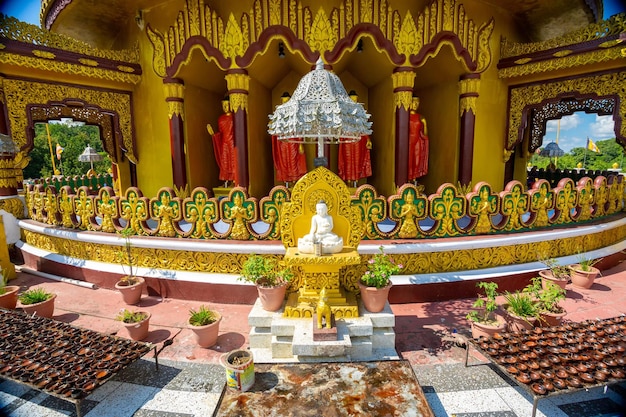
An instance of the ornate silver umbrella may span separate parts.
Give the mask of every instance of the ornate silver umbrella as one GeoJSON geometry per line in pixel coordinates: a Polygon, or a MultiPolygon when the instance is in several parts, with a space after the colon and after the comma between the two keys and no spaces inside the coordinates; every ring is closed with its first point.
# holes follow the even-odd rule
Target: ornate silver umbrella
{"type": "Polygon", "coordinates": [[[350,143],[359,141],[363,135],[372,134],[370,117],[361,103],[355,103],[348,95],[339,77],[333,73],[325,69],[321,57],[316,63],[316,68],[304,76],[300,81],[290,100],[276,107],[275,112],[269,116],[268,133],[276,135],[278,140],[297,143],[318,143],[318,158],[324,162],[324,144],[350,143]]]}
{"type": "Polygon", "coordinates": [[[87,146],[81,155],[79,155],[78,160],[81,162],[88,162],[91,164],[91,168],[87,175],[92,175],[95,173],[93,169],[93,161],[101,161],[103,158],[103,156],[97,153],[94,148],[91,148],[89,144],[87,146]]]}

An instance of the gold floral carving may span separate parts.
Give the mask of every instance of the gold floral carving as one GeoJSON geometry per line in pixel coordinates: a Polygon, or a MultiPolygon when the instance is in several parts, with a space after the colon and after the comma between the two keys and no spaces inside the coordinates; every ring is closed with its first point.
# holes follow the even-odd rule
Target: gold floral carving
{"type": "MultiPolygon", "coordinates": [[[[532,262],[536,262],[540,253],[552,258],[561,257],[598,249],[618,243],[626,238],[626,227],[622,226],[581,237],[575,237],[545,241],[494,247],[394,255],[394,260],[404,265],[403,271],[407,274],[424,274],[479,269],[532,262]]],[[[243,263],[248,258],[248,254],[204,252],[196,252],[134,247],[139,266],[149,268],[157,268],[215,273],[227,273],[239,275],[243,263]]],[[[29,245],[62,255],[82,259],[119,264],[120,247],[59,238],[24,230],[25,240],[29,245]]],[[[369,257],[362,256],[360,265],[343,269],[342,285],[352,292],[356,290],[356,282],[365,270],[369,257]]]]}
{"type": "Polygon", "coordinates": [[[459,81],[460,110],[460,118],[465,113],[471,111],[475,114],[477,114],[477,110],[476,105],[477,98],[475,95],[465,96],[469,93],[474,93],[478,94],[480,85],[480,79],[476,78],[467,78],[459,81]]]}
{"type": "MultiPolygon", "coordinates": [[[[92,59],[83,58],[79,58],[78,60],[81,64],[89,66],[95,67],[99,65],[98,62],[92,59]]],[[[131,68],[131,69],[130,73],[131,72],[135,71],[131,68]]]]}
{"type": "Polygon", "coordinates": [[[241,29],[232,12],[228,20],[224,34],[223,41],[219,44],[219,49],[226,58],[234,58],[238,56],[242,56],[245,52],[248,46],[248,38],[244,37],[241,29]]]}
{"type": "MultiPolygon", "coordinates": [[[[225,78],[229,92],[233,90],[240,90],[249,91],[249,86],[250,76],[246,74],[241,74],[226,74],[225,78]]],[[[248,106],[248,94],[241,92],[231,92],[229,95],[231,109],[236,112],[240,109],[247,110],[248,106]]]]}
{"type": "Polygon", "coordinates": [[[574,51],[570,50],[561,50],[554,53],[553,54],[554,57],[558,57],[559,58],[564,57],[569,55],[574,51]]]}
{"type": "Polygon", "coordinates": [[[0,58],[0,64],[15,65],[24,68],[38,69],[49,72],[57,72],[66,74],[87,76],[87,77],[114,81],[131,84],[137,84],[141,81],[141,76],[136,74],[130,74],[97,67],[93,67],[58,61],[51,61],[47,59],[26,56],[10,53],[1,53],[0,58]]]}
{"type": "Polygon", "coordinates": [[[117,69],[123,72],[132,73],[136,70],[135,69],[131,67],[123,65],[119,65],[118,67],[117,65],[117,69]]]}
{"type": "Polygon", "coordinates": [[[509,78],[544,72],[554,71],[567,68],[577,67],[581,67],[585,65],[603,62],[618,60],[622,58],[619,48],[606,49],[593,51],[586,53],[571,55],[561,58],[556,58],[544,61],[536,62],[532,62],[526,65],[503,68],[498,70],[498,76],[501,78],[509,78]]]}
{"type": "Polygon", "coordinates": [[[56,55],[53,53],[48,51],[38,50],[32,50],[32,54],[40,58],[43,58],[52,60],[56,58],[56,55]]]}
{"type": "Polygon", "coordinates": [[[96,105],[102,109],[113,111],[118,115],[119,125],[125,147],[127,150],[126,155],[131,162],[138,163],[134,151],[132,136],[133,134],[131,119],[132,110],[130,103],[130,95],[114,91],[105,91],[59,84],[47,84],[22,80],[4,79],[4,87],[5,97],[9,111],[8,117],[13,135],[13,139],[19,149],[26,145],[26,134],[28,122],[26,110],[26,105],[34,102],[39,103],[47,103],[53,101],[61,102],[65,97],[71,97],[83,100],[87,103],[96,105]]]}
{"type": "Polygon", "coordinates": [[[24,205],[21,199],[17,197],[11,198],[0,199],[0,209],[10,213],[18,219],[24,218],[24,205]]]}
{"type": "Polygon", "coordinates": [[[318,51],[322,53],[331,50],[335,45],[337,41],[337,27],[333,27],[328,17],[322,7],[320,7],[314,18],[313,24],[309,33],[305,39],[306,41],[313,51],[318,51]]]}
{"type": "Polygon", "coordinates": [[[626,13],[621,13],[615,15],[608,19],[570,33],[564,36],[540,42],[530,43],[522,43],[510,42],[504,39],[501,46],[501,58],[505,58],[533,53],[570,45],[578,44],[602,38],[613,35],[618,35],[626,30],[626,13]]]}
{"type": "Polygon", "coordinates": [[[153,55],[152,64],[154,72],[160,77],[166,77],[166,68],[165,55],[166,57],[165,45],[163,36],[157,31],[153,30],[151,26],[148,24],[146,31],[148,38],[151,43],[153,47],[153,55]]]}
{"type": "Polygon", "coordinates": [[[163,84],[165,91],[166,98],[172,98],[181,99],[181,100],[167,100],[168,110],[168,117],[171,119],[175,115],[177,115],[184,119],[184,105],[183,101],[181,101],[184,97],[184,92],[185,88],[183,84],[179,83],[165,83],[163,84]]]}
{"type": "Polygon", "coordinates": [[[407,110],[409,109],[412,101],[412,91],[415,77],[415,73],[412,69],[411,71],[400,71],[392,73],[392,81],[394,90],[398,88],[406,88],[411,90],[409,91],[398,91],[394,92],[394,103],[396,108],[400,108],[402,106],[407,110]]]}
{"type": "Polygon", "coordinates": [[[29,24],[12,17],[4,16],[0,21],[0,25],[3,29],[3,36],[9,39],[29,44],[34,43],[40,46],[44,46],[61,50],[74,52],[83,55],[85,51],[89,51],[90,55],[115,61],[119,61],[133,63],[139,63],[139,50],[136,44],[133,49],[117,50],[108,50],[98,49],[88,44],[56,32],[49,31],[35,25],[29,24]]]}
{"type": "Polygon", "coordinates": [[[394,44],[398,52],[398,53],[406,55],[405,56],[408,61],[409,56],[417,54],[423,45],[423,39],[421,35],[418,31],[413,17],[408,10],[400,26],[400,31],[394,40],[394,44]]]}
{"type": "MultiPolygon", "coordinates": [[[[612,73],[595,75],[559,81],[547,82],[521,87],[512,88],[510,93],[509,123],[506,148],[512,150],[517,142],[522,122],[522,115],[525,108],[538,105],[545,100],[555,97],[564,92],[575,91],[579,94],[590,94],[598,97],[618,94],[620,106],[618,113],[622,115],[626,114],[626,89],[616,89],[615,86],[626,86],[626,71],[612,73]]],[[[626,123],[622,123],[620,135],[626,138],[626,123]]]]}

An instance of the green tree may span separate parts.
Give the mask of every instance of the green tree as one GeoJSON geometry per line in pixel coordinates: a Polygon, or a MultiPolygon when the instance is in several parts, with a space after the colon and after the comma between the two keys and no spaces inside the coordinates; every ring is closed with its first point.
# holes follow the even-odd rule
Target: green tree
{"type": "Polygon", "coordinates": [[[78,161],[78,157],[85,149],[88,144],[103,156],[103,161],[94,162],[94,171],[99,174],[106,173],[111,165],[110,159],[103,149],[100,136],[100,130],[98,126],[89,125],[79,126],[69,126],[65,124],[49,124],[52,149],[52,157],[50,149],[45,123],[37,123],[35,127],[34,147],[29,154],[31,160],[29,164],[24,170],[24,178],[44,178],[52,176],[53,172],[52,161],[53,156],[56,167],[65,176],[85,175],[90,168],[90,164],[78,161]],[[61,155],[61,161],[56,157],[56,143],[61,145],[64,149],[61,155]]]}
{"type": "MultiPolygon", "coordinates": [[[[621,169],[623,160],[624,150],[621,145],[620,146],[614,138],[596,142],[601,153],[597,153],[585,148],[581,147],[572,148],[571,151],[562,156],[557,159],[556,167],[559,169],[570,169],[577,168],[579,163],[587,170],[604,170],[611,169],[616,162],[621,169]]],[[[529,161],[530,165],[545,169],[549,165],[551,158],[533,154],[529,161]]]]}

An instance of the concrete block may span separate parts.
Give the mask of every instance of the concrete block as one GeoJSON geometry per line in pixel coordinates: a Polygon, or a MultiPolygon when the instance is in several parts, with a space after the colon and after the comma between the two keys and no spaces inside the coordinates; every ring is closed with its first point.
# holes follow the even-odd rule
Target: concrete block
{"type": "Polygon", "coordinates": [[[353,360],[358,360],[362,358],[368,358],[372,356],[373,345],[370,337],[363,336],[359,337],[351,337],[351,345],[348,350],[349,354],[353,360]]]}
{"type": "Polygon", "coordinates": [[[248,316],[248,324],[252,327],[271,327],[272,323],[274,319],[282,317],[282,309],[276,312],[269,312],[263,309],[261,303],[259,299],[257,299],[250,312],[248,316]]]}
{"type": "Polygon", "coordinates": [[[379,327],[395,327],[395,316],[392,311],[388,302],[386,304],[384,308],[381,312],[377,313],[372,313],[368,311],[364,308],[362,303],[360,301],[359,306],[359,313],[361,317],[365,317],[370,319],[374,328],[379,327]]]}
{"type": "Polygon", "coordinates": [[[294,355],[293,350],[292,342],[292,338],[288,337],[278,336],[272,336],[271,350],[273,358],[289,358],[294,355]]]}
{"type": "Polygon", "coordinates": [[[352,318],[337,320],[338,326],[346,326],[348,332],[351,337],[356,336],[369,336],[373,334],[373,327],[371,319],[368,317],[359,317],[355,318],[352,318]]]}
{"type": "Polygon", "coordinates": [[[374,348],[379,349],[386,349],[388,348],[395,349],[395,333],[393,328],[388,327],[386,328],[375,328],[371,339],[373,344],[374,348]]]}
{"type": "Polygon", "coordinates": [[[269,328],[265,327],[252,327],[249,334],[249,342],[250,348],[254,348],[269,349],[271,346],[272,334],[269,328]]]}

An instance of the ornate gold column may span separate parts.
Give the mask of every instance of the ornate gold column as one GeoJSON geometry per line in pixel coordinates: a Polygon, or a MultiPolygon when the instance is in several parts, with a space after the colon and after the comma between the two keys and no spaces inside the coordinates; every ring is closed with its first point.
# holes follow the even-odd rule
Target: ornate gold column
{"type": "Polygon", "coordinates": [[[395,186],[400,186],[408,182],[408,170],[409,132],[409,113],[413,92],[413,86],[415,75],[412,67],[399,67],[394,70],[392,76],[395,111],[395,186]]]}
{"type": "Polygon", "coordinates": [[[476,73],[470,73],[460,77],[459,86],[459,90],[460,126],[460,139],[458,177],[458,181],[464,185],[470,184],[472,180],[473,158],[473,153],[475,129],[476,100],[479,95],[480,74],[476,73]]]}
{"type": "Polygon", "coordinates": [[[238,68],[228,70],[226,77],[230,106],[234,119],[234,131],[238,170],[238,182],[236,185],[247,188],[249,184],[248,157],[247,128],[247,113],[249,84],[250,78],[246,70],[238,68]]]}
{"type": "Polygon", "coordinates": [[[187,184],[186,161],[184,146],[185,146],[184,133],[184,84],[182,80],[178,79],[166,79],[163,80],[166,99],[168,106],[168,112],[170,131],[170,139],[172,159],[172,167],[173,183],[176,188],[185,188],[187,184]]]}

